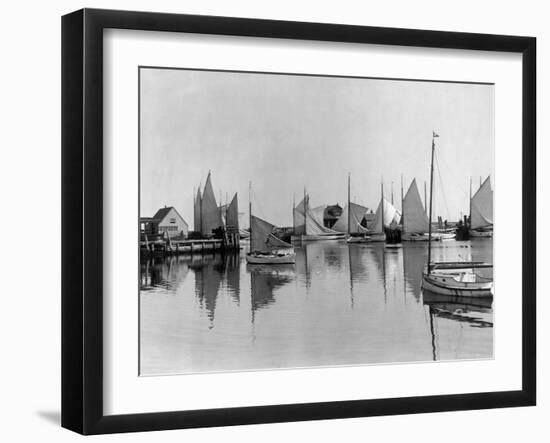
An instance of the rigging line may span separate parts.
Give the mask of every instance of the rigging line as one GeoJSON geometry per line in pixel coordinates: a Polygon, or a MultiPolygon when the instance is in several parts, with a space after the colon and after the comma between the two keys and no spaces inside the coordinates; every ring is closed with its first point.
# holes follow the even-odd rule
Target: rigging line
{"type": "Polygon", "coordinates": [[[265,213],[259,199],[257,197],[254,190],[251,190],[251,197],[254,207],[253,211],[257,217],[259,215],[263,220],[267,220],[266,219],[265,213]]]}
{"type": "Polygon", "coordinates": [[[439,163],[437,154],[436,152],[435,159],[440,185],[440,187],[446,211],[447,219],[447,220],[451,219],[446,196],[445,191],[443,185],[439,163]]]}
{"type": "MultiPolygon", "coordinates": [[[[449,175],[451,177],[452,181],[456,183],[461,183],[465,181],[463,180],[457,180],[457,176],[452,172],[455,171],[451,168],[449,168],[443,157],[440,160],[441,165],[443,168],[445,175],[449,175]]],[[[469,189],[466,187],[462,186],[458,187],[458,188],[465,198],[469,200],[469,189]]]]}

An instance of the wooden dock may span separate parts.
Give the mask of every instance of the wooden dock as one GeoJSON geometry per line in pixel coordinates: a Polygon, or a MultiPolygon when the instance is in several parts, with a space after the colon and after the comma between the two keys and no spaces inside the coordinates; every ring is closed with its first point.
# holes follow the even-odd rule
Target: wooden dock
{"type": "Polygon", "coordinates": [[[140,255],[145,257],[158,256],[163,256],[221,251],[239,251],[240,246],[239,239],[233,236],[221,238],[203,239],[189,239],[177,240],[171,239],[167,236],[163,235],[152,235],[142,234],[140,242],[140,255]]]}

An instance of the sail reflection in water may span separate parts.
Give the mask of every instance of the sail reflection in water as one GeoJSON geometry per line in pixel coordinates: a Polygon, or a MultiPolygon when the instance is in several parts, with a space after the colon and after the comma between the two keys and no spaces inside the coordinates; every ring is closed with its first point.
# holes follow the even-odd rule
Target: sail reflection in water
{"type": "MultiPolygon", "coordinates": [[[[427,256],[427,244],[407,243],[398,249],[388,249],[382,244],[348,244],[344,241],[319,241],[296,247],[296,265],[265,266],[247,265],[242,250],[241,255],[208,254],[158,259],[141,264],[140,278],[140,371],[142,375],[367,364],[482,358],[493,358],[493,317],[491,301],[472,304],[468,300],[446,299],[421,292],[421,275],[427,256]]],[[[467,260],[492,261],[492,239],[480,239],[467,242],[440,242],[432,250],[435,260],[467,260]]]]}

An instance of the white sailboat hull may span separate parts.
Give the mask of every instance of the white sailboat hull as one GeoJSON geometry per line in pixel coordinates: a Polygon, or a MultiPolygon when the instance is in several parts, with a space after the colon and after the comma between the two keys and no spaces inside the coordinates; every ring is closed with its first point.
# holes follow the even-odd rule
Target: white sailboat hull
{"type": "Polygon", "coordinates": [[[245,256],[248,264],[257,264],[261,265],[274,264],[295,264],[296,254],[294,252],[286,254],[261,254],[249,253],[245,256]]]}
{"type": "Polygon", "coordinates": [[[372,241],[370,237],[371,236],[350,236],[346,240],[348,244],[354,244],[369,243],[372,241]]]}
{"type": "Polygon", "coordinates": [[[470,237],[483,238],[492,238],[493,236],[493,231],[483,231],[473,230],[469,230],[469,233],[470,237]]]}
{"type": "Polygon", "coordinates": [[[493,280],[488,280],[481,281],[475,278],[471,278],[473,274],[469,272],[449,273],[432,273],[428,274],[423,272],[422,284],[422,288],[433,293],[457,297],[493,297],[493,280]]]}
{"type": "Polygon", "coordinates": [[[435,240],[438,241],[442,241],[451,240],[455,238],[456,238],[456,233],[452,232],[444,232],[442,233],[436,233],[431,235],[434,236],[435,236],[435,240]]]}
{"type": "Polygon", "coordinates": [[[333,240],[340,240],[345,239],[346,234],[342,233],[336,234],[324,234],[304,235],[292,236],[290,241],[297,241],[306,242],[310,241],[333,240]]]}
{"type": "MultiPolygon", "coordinates": [[[[402,241],[420,241],[425,242],[429,241],[429,234],[425,233],[419,234],[414,233],[412,234],[407,233],[403,233],[401,237],[402,241]]],[[[436,232],[432,234],[432,241],[440,241],[451,240],[456,237],[456,233],[447,233],[449,232],[441,233],[436,232]]]]}
{"type": "Polygon", "coordinates": [[[385,242],[386,240],[386,234],[384,233],[371,233],[373,234],[369,234],[369,239],[370,237],[371,242],[385,242]]]}

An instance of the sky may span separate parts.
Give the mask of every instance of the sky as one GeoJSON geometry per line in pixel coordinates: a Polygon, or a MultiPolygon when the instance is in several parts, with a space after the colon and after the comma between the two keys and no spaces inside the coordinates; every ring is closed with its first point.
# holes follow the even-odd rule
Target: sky
{"type": "Polygon", "coordinates": [[[434,220],[437,214],[450,221],[468,213],[470,176],[477,190],[480,178],[494,174],[494,85],[297,75],[149,68],[140,68],[140,200],[141,216],[151,216],[163,205],[174,206],[192,227],[194,195],[199,184],[204,186],[209,170],[217,199],[224,203],[238,193],[239,211],[247,212],[251,182],[253,214],[280,226],[291,226],[293,198],[298,203],[307,188],[311,206],[339,203],[343,207],[347,200],[347,176],[351,175],[351,200],[375,210],[380,199],[382,181],[386,199],[391,200],[392,181],[395,205],[401,207],[401,174],[404,182],[404,194],[415,177],[423,200],[424,181],[429,182],[432,131],[436,131],[436,169],[434,175],[434,220]]]}

